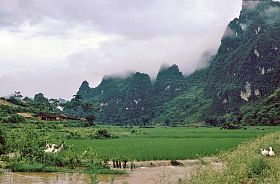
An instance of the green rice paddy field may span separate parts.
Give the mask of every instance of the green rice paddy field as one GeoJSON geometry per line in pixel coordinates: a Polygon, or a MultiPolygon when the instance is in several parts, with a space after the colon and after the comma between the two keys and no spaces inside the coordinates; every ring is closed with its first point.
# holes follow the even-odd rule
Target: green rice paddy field
{"type": "Polygon", "coordinates": [[[97,154],[107,156],[110,158],[126,158],[130,160],[160,160],[183,159],[190,159],[218,154],[220,152],[235,148],[240,144],[249,140],[268,133],[279,131],[280,127],[250,127],[246,130],[221,130],[218,128],[155,128],[146,129],[134,128],[132,133],[125,128],[109,127],[105,127],[113,134],[117,134],[119,138],[107,139],[67,139],[66,144],[73,145],[73,149],[78,153],[83,153],[90,146],[97,154]]]}

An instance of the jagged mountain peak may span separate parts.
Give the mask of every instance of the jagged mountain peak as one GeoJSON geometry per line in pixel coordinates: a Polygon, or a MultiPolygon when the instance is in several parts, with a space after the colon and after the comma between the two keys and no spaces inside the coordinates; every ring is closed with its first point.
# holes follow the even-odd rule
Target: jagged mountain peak
{"type": "Polygon", "coordinates": [[[156,78],[156,81],[162,80],[179,79],[183,79],[184,77],[182,73],[183,72],[180,72],[179,68],[176,64],[172,64],[174,65],[168,67],[166,66],[161,67],[161,68],[156,78]]]}
{"type": "Polygon", "coordinates": [[[211,70],[208,76],[208,84],[205,93],[210,94],[214,97],[214,102],[211,108],[213,112],[217,114],[230,113],[238,113],[241,106],[245,103],[260,99],[260,98],[269,94],[272,92],[280,81],[274,81],[279,71],[280,45],[279,29],[280,31],[280,3],[269,0],[265,1],[243,1],[243,8],[239,17],[230,22],[222,39],[218,53],[213,61],[210,68],[211,70]]]}
{"type": "Polygon", "coordinates": [[[221,41],[220,47],[216,56],[212,58],[208,68],[195,73],[185,78],[177,65],[164,65],[159,71],[155,81],[152,84],[148,75],[138,72],[125,76],[105,76],[96,88],[90,89],[88,83],[84,82],[81,87],[79,93],[84,92],[83,94],[88,97],[87,100],[93,100],[97,105],[97,119],[102,122],[113,123],[139,123],[144,118],[163,121],[172,119],[172,121],[184,122],[188,117],[192,117],[194,121],[200,121],[207,116],[217,115],[219,116],[228,113],[238,114],[242,105],[250,103],[260,99],[272,93],[280,82],[279,74],[280,72],[280,32],[280,3],[271,0],[263,1],[249,1],[243,0],[242,9],[239,17],[230,22],[221,41]]]}
{"type": "Polygon", "coordinates": [[[86,98],[85,99],[92,95],[91,92],[92,94],[92,90],[89,85],[89,84],[86,80],[84,81],[83,81],[77,93],[77,94],[82,96],[82,98],[86,98]]]}
{"type": "Polygon", "coordinates": [[[178,65],[174,64],[170,66],[171,65],[165,65],[165,64],[161,66],[159,72],[170,71],[172,70],[177,71],[179,72],[179,68],[178,65]]]}
{"type": "Polygon", "coordinates": [[[86,81],[83,81],[80,88],[89,88],[89,84],[88,81],[84,80],[86,81]]]}

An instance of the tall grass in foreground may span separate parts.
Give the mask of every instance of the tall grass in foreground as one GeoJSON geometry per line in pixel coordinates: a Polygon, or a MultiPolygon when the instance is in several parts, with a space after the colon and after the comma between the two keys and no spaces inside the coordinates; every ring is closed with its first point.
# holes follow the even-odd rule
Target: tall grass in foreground
{"type": "Polygon", "coordinates": [[[260,183],[273,184],[280,183],[280,133],[278,132],[261,137],[249,142],[245,143],[241,145],[235,150],[231,152],[221,154],[220,156],[225,163],[225,168],[221,170],[215,170],[209,166],[202,168],[200,168],[197,174],[190,181],[186,181],[186,183],[199,184],[205,184],[205,181],[210,184],[223,184],[256,183],[256,184],[260,183]],[[271,145],[276,153],[276,157],[265,157],[260,154],[260,148],[267,148],[271,145]]]}

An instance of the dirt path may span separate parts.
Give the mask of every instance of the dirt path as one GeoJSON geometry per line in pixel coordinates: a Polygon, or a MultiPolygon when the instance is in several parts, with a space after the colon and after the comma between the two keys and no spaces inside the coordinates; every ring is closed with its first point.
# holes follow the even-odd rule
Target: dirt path
{"type": "MultiPolygon", "coordinates": [[[[125,183],[134,184],[158,184],[177,183],[178,180],[183,179],[189,179],[194,169],[194,167],[186,167],[166,166],[159,166],[161,167],[140,168],[132,171],[126,176],[118,176],[114,178],[114,184],[121,184],[125,183]]],[[[111,178],[101,178],[101,184],[105,184],[110,183],[111,178]]]]}
{"type": "MultiPolygon", "coordinates": [[[[144,184],[142,183],[149,184],[172,184],[176,183],[180,180],[190,179],[193,174],[197,168],[201,166],[206,164],[210,164],[216,169],[221,169],[225,166],[218,158],[211,157],[213,158],[204,158],[197,160],[178,160],[177,162],[165,161],[152,161],[136,162],[132,163],[136,166],[136,169],[130,170],[129,171],[127,176],[118,176],[114,178],[114,184],[121,184],[125,183],[134,184],[144,184]],[[174,166],[174,163],[180,165],[182,166],[174,166]]],[[[111,178],[101,178],[101,184],[105,184],[110,183],[111,178]]]]}
{"type": "MultiPolygon", "coordinates": [[[[214,168],[219,169],[223,169],[223,163],[219,159],[215,158],[205,158],[197,160],[184,160],[178,161],[183,166],[172,166],[171,161],[154,161],[138,162],[134,162],[136,169],[127,169],[128,175],[117,175],[113,176],[105,175],[98,176],[99,184],[108,184],[113,180],[115,184],[121,184],[125,183],[134,184],[172,184],[176,183],[181,179],[189,179],[197,168],[202,165],[207,164],[211,164],[214,168]]],[[[72,184],[78,184],[91,183],[91,178],[89,175],[74,173],[75,174],[63,173],[17,173],[7,172],[0,176],[0,183],[7,184],[72,184]]]]}

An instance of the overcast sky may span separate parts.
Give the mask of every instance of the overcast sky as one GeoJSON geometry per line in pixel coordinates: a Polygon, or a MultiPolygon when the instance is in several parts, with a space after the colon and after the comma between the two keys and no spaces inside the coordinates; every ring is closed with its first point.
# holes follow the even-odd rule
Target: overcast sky
{"type": "Polygon", "coordinates": [[[32,96],[36,93],[42,92],[48,97],[60,97],[68,99],[75,94],[83,80],[88,80],[92,87],[98,85],[104,75],[117,74],[125,74],[132,71],[147,73],[154,78],[162,64],[177,64],[186,75],[203,66],[206,62],[200,59],[203,53],[216,51],[220,43],[221,38],[229,21],[238,16],[241,8],[241,0],[0,0],[0,96],[4,96],[12,93],[16,90],[21,91],[23,95],[32,96]]]}

